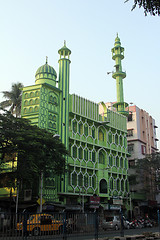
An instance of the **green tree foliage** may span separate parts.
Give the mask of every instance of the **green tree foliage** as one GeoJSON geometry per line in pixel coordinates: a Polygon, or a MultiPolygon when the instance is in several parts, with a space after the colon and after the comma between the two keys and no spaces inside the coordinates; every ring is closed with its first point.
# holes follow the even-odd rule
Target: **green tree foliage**
{"type": "Polygon", "coordinates": [[[155,197],[157,190],[157,186],[159,185],[160,167],[160,152],[155,152],[157,153],[148,154],[145,158],[136,160],[136,165],[134,166],[135,174],[131,175],[131,180],[130,184],[133,185],[135,184],[134,180],[136,176],[136,182],[141,185],[141,189],[138,190],[141,192],[145,192],[149,199],[155,199],[155,197]]]}
{"type": "Polygon", "coordinates": [[[17,179],[18,181],[23,183],[28,184],[32,183],[35,179],[39,178],[41,171],[45,172],[48,168],[56,175],[62,174],[65,169],[65,157],[68,153],[64,145],[60,141],[59,139],[53,137],[53,134],[50,133],[43,129],[41,129],[34,125],[31,125],[27,119],[14,117],[10,112],[6,111],[0,114],[0,178],[0,182],[11,182],[13,185],[14,183],[13,179],[17,179]]]}
{"type": "MultiPolygon", "coordinates": [[[[149,13],[154,16],[157,15],[159,16],[160,14],[160,0],[134,0],[134,3],[132,9],[133,11],[137,6],[145,8],[144,9],[144,12],[146,16],[149,13]]],[[[124,1],[126,2],[130,1],[128,0],[124,1]]]]}
{"type": "Polygon", "coordinates": [[[22,91],[21,88],[23,88],[23,84],[21,83],[14,83],[13,85],[12,83],[11,91],[3,91],[2,94],[3,92],[3,97],[7,99],[7,100],[4,101],[0,103],[0,107],[5,109],[8,108],[9,108],[9,111],[17,117],[20,116],[21,110],[22,91]]]}

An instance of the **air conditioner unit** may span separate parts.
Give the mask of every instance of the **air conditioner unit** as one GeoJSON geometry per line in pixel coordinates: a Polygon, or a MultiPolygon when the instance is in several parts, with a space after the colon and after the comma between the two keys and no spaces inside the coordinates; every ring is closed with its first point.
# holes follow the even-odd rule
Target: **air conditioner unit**
{"type": "Polygon", "coordinates": [[[30,201],[32,198],[32,189],[28,189],[24,190],[24,201],[30,201]]]}

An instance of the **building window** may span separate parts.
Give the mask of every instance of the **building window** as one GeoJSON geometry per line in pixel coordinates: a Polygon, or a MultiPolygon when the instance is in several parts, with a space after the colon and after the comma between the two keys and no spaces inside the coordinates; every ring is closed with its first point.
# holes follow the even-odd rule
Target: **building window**
{"type": "Polygon", "coordinates": [[[73,157],[76,158],[77,158],[77,149],[75,145],[73,148],[73,157]]]}
{"type": "Polygon", "coordinates": [[[112,133],[110,131],[108,135],[108,141],[110,145],[112,142],[112,133]]]}
{"type": "Polygon", "coordinates": [[[83,181],[83,177],[81,173],[78,175],[78,185],[81,186],[82,186],[83,181]]]}
{"type": "Polygon", "coordinates": [[[144,156],[146,153],[146,146],[142,145],[141,146],[141,151],[144,156]]]}
{"type": "Polygon", "coordinates": [[[132,114],[131,112],[128,116],[128,122],[131,121],[133,121],[132,114]]]}
{"type": "Polygon", "coordinates": [[[87,162],[88,160],[88,150],[86,148],[84,151],[84,158],[87,162]]]}
{"type": "Polygon", "coordinates": [[[92,161],[95,162],[95,152],[92,152],[92,161]]]}
{"type": "Polygon", "coordinates": [[[134,144],[130,144],[129,146],[128,144],[128,152],[131,154],[134,150],[134,144]]]}
{"type": "Polygon", "coordinates": [[[74,121],[72,126],[74,127],[72,129],[75,134],[77,131],[77,123],[78,122],[74,121]]]}
{"type": "Polygon", "coordinates": [[[127,137],[133,136],[133,129],[129,129],[131,130],[127,130],[127,137]]]}
{"type": "Polygon", "coordinates": [[[78,130],[80,135],[84,134],[83,133],[83,127],[82,123],[79,123],[79,129],[78,130]]]}
{"type": "Polygon", "coordinates": [[[79,157],[79,159],[82,159],[83,157],[83,151],[81,147],[78,149],[79,157]]]}
{"type": "Polygon", "coordinates": [[[92,138],[95,138],[95,129],[93,127],[92,132],[92,138]]]}
{"type": "Polygon", "coordinates": [[[87,136],[88,136],[88,126],[86,124],[84,127],[84,135],[87,136]]]}
{"type": "Polygon", "coordinates": [[[101,151],[99,154],[99,163],[101,164],[105,164],[105,157],[103,153],[101,151]]]}
{"type": "Polygon", "coordinates": [[[72,184],[75,186],[77,186],[77,174],[75,172],[72,176],[72,184]]]}
{"type": "Polygon", "coordinates": [[[107,193],[107,183],[105,179],[102,179],[100,182],[100,193],[107,193]]]}
{"type": "Polygon", "coordinates": [[[113,160],[112,156],[109,156],[109,165],[112,166],[113,164],[113,160]]]}
{"type": "Polygon", "coordinates": [[[102,130],[100,128],[99,133],[99,139],[100,141],[104,141],[104,134],[102,130]]]}
{"type": "Polygon", "coordinates": [[[123,158],[121,156],[120,161],[120,167],[123,168],[123,158]]]}
{"type": "Polygon", "coordinates": [[[116,166],[119,167],[119,158],[120,157],[116,156],[116,166]]]}

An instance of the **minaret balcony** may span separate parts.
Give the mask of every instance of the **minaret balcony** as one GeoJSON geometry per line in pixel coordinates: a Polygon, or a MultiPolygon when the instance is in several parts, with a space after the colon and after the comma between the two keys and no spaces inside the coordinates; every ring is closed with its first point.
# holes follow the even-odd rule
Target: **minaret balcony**
{"type": "Polygon", "coordinates": [[[122,79],[126,77],[126,72],[118,71],[114,72],[112,72],[112,76],[115,80],[117,77],[121,77],[122,79]]]}
{"type": "Polygon", "coordinates": [[[113,53],[112,58],[114,61],[116,58],[120,58],[121,60],[124,59],[124,55],[118,53],[116,54],[113,53]]]}

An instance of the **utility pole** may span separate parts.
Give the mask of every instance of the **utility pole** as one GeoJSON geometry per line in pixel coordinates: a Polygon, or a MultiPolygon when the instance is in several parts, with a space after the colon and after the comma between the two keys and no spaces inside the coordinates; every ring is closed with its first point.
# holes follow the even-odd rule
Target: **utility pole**
{"type": "Polygon", "coordinates": [[[41,171],[40,182],[40,213],[42,213],[42,205],[43,191],[43,171],[41,171]]]}

